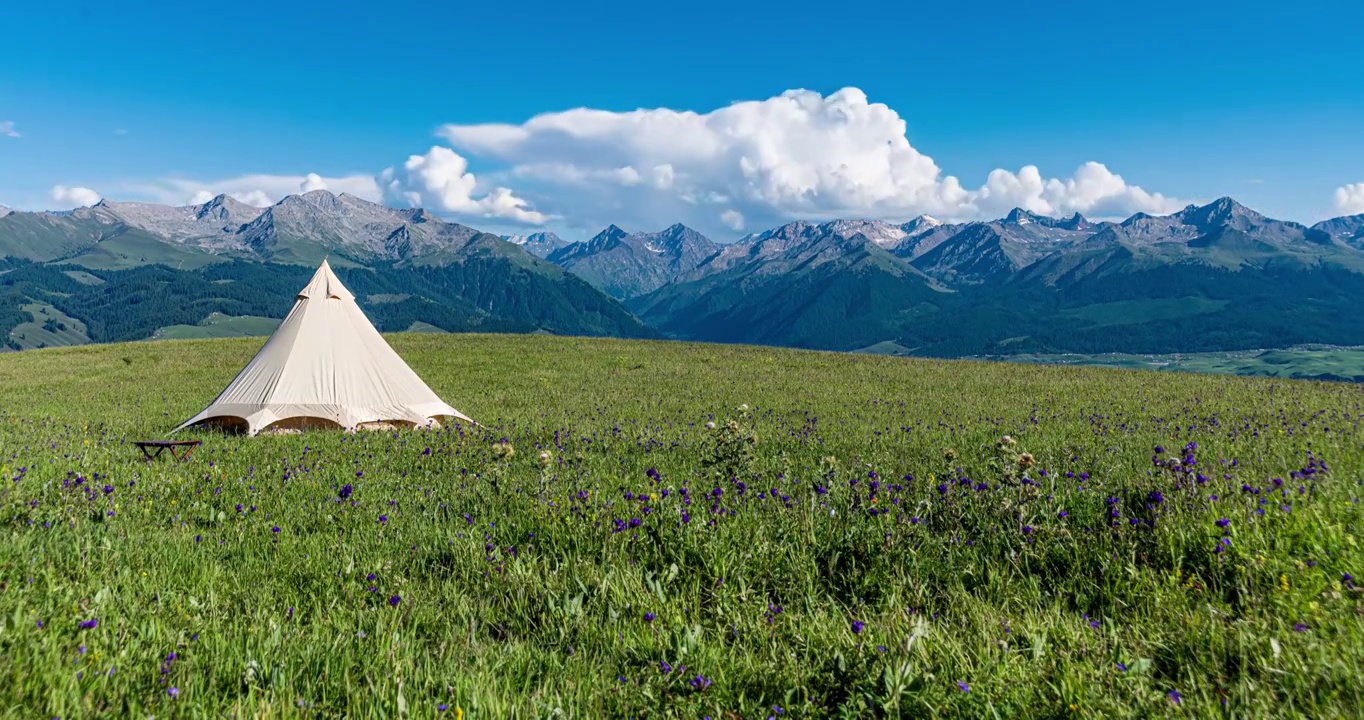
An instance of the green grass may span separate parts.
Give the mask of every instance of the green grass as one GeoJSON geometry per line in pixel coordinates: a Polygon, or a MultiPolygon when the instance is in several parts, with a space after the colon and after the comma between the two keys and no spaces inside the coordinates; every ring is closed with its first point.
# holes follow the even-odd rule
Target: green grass
{"type": "Polygon", "coordinates": [[[1269,376],[1291,378],[1325,378],[1358,381],[1364,381],[1364,348],[1294,348],[1253,353],[1248,357],[1238,357],[1232,354],[1211,354],[1191,358],[1184,363],[1182,369],[1198,372],[1269,376]]]}
{"type": "Polygon", "coordinates": [[[105,280],[88,272],[77,270],[65,270],[63,273],[74,280],[84,285],[101,285],[105,283],[105,280]]]}
{"type": "Polygon", "coordinates": [[[157,340],[182,339],[197,339],[268,336],[281,324],[281,319],[252,316],[230,316],[215,312],[196,325],[174,325],[161,328],[154,333],[152,339],[157,340]]]}
{"type": "Polygon", "coordinates": [[[912,348],[908,348],[892,341],[883,341],[852,352],[863,354],[895,356],[907,356],[912,354],[912,348]]]}
{"type": "Polygon", "coordinates": [[[446,331],[433,325],[420,321],[415,321],[405,330],[410,333],[445,333],[446,331]]]}
{"type": "Polygon", "coordinates": [[[225,258],[178,248],[142,231],[133,229],[101,241],[73,257],[62,261],[62,265],[74,265],[97,270],[119,270],[139,267],[151,264],[159,264],[178,269],[193,270],[215,263],[228,262],[225,258]]]}
{"type": "Polygon", "coordinates": [[[13,353],[0,357],[0,714],[22,717],[438,717],[440,704],[474,717],[768,717],[914,717],[1357,717],[1364,700],[1364,598],[1342,575],[1364,576],[1361,547],[1364,389],[1356,385],[1006,363],[950,362],[742,347],[550,337],[399,334],[391,342],[440,395],[482,425],[436,431],[239,438],[208,434],[190,462],[143,464],[129,439],[160,436],[211,400],[262,344],[259,339],[141,343],[13,353]],[[1188,442],[1206,481],[1152,462],[1181,455],[1188,442]],[[503,438],[516,454],[498,457],[503,438]]]}
{"type": "Polygon", "coordinates": [[[31,303],[21,305],[20,309],[29,313],[35,319],[31,322],[21,323],[9,332],[9,339],[17,344],[24,350],[61,347],[84,344],[90,342],[86,326],[80,321],[69,316],[47,303],[31,303]]]}
{"type": "Polygon", "coordinates": [[[404,301],[412,297],[410,294],[372,294],[365,299],[371,304],[377,304],[396,303],[404,301]]]}

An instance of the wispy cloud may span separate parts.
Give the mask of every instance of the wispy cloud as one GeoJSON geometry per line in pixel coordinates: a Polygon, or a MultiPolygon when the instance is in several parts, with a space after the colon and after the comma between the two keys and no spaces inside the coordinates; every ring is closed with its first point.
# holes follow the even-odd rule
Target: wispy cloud
{"type": "Polygon", "coordinates": [[[254,174],[211,180],[183,178],[163,178],[135,184],[125,188],[131,193],[161,203],[175,205],[197,204],[207,201],[220,194],[225,194],[239,201],[259,207],[272,205],[288,195],[323,189],[338,193],[347,193],[375,202],[381,199],[380,189],[372,176],[360,174],[326,178],[314,172],[303,175],[254,174]]]}
{"type": "Polygon", "coordinates": [[[18,138],[23,136],[16,130],[14,121],[6,120],[4,121],[0,121],[0,136],[4,136],[12,138],[18,138]]]}

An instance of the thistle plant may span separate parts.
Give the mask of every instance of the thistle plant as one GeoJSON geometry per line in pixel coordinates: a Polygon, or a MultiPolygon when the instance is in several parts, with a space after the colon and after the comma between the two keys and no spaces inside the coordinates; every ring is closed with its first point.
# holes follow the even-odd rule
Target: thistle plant
{"type": "Polygon", "coordinates": [[[735,417],[726,420],[712,430],[712,451],[704,463],[718,480],[751,480],[759,475],[756,449],[759,441],[757,433],[752,426],[749,407],[745,404],[740,406],[735,417]]]}

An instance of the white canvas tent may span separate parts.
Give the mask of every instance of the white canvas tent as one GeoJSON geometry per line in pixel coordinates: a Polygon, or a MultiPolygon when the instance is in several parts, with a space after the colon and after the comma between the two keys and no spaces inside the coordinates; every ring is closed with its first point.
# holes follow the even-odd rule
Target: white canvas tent
{"type": "Polygon", "coordinates": [[[380,335],[324,260],[307,286],[301,290],[291,311],[257,354],[219,396],[207,408],[174,430],[200,424],[212,424],[243,429],[252,436],[265,429],[335,427],[351,430],[372,422],[419,426],[436,419],[473,421],[444,402],[418,377],[380,335]]]}

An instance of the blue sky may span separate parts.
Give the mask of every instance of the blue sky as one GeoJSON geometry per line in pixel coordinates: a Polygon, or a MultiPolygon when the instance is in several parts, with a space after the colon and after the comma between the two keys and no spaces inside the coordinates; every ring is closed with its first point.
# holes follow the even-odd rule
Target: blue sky
{"type": "MultiPolygon", "coordinates": [[[[1100,216],[1231,195],[1273,216],[1311,222],[1356,207],[1336,189],[1364,181],[1364,8],[1345,2],[974,3],[968,7],[770,2],[431,4],[394,0],[382,3],[241,2],[225,5],[9,0],[0,14],[0,204],[32,209],[74,204],[54,199],[54,186],[89,188],[108,198],[188,202],[192,195],[220,191],[271,201],[312,172],[330,189],[357,189],[387,168],[396,169],[366,192],[394,205],[417,201],[481,226],[546,226],[579,233],[606,221],[663,226],[678,219],[736,233],[788,216],[989,215],[1008,199],[1058,213],[1078,209],[1100,216]],[[651,132],[648,116],[554,116],[539,130],[520,127],[533,116],[583,107],[618,114],[646,107],[696,111],[702,120],[672,118],[687,153],[651,132]],[[767,102],[791,89],[808,89],[827,102],[800,102],[825,123],[818,129],[774,105],[704,119],[737,101],[767,102]],[[1109,194],[1065,188],[1084,162],[1100,162],[1124,184],[1109,194]],[[1001,188],[1027,185],[1026,166],[1038,167],[1043,190],[1010,195],[1001,188]],[[830,102],[841,88],[858,88],[866,99],[830,102]],[[896,121],[904,121],[905,148],[894,140],[896,121]],[[988,174],[997,168],[1007,175],[990,190],[988,174]],[[458,129],[488,123],[505,124],[501,129],[458,129]]],[[[1117,186],[1104,174],[1093,185],[1117,186]]]]}

